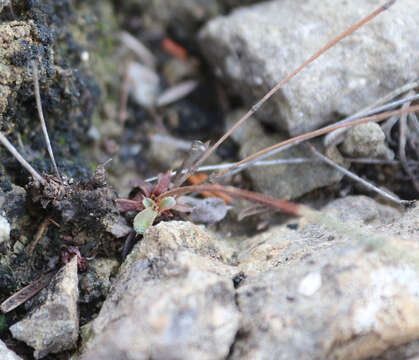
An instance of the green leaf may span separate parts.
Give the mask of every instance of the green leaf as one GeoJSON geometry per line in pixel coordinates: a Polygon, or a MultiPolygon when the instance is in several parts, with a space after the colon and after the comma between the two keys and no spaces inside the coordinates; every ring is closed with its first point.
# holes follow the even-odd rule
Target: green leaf
{"type": "Polygon", "coordinates": [[[159,203],[159,207],[160,211],[162,211],[167,210],[172,208],[176,205],[176,201],[174,197],[170,197],[170,196],[162,199],[159,203]]]}
{"type": "Polygon", "coordinates": [[[154,204],[155,206],[155,202],[152,199],[148,198],[144,198],[142,202],[144,206],[144,208],[148,208],[153,206],[154,204]]]}
{"type": "Polygon", "coordinates": [[[148,207],[140,212],[135,216],[133,224],[134,228],[134,229],[137,233],[142,234],[151,226],[158,215],[159,213],[152,207],[148,207]]]}

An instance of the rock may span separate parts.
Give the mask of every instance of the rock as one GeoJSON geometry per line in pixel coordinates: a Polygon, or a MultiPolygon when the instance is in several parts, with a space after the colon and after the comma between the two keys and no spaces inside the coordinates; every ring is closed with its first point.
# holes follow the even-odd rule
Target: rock
{"type": "MultiPolygon", "coordinates": [[[[346,217],[347,224],[364,231],[364,239],[349,234],[344,228],[339,232],[328,230],[324,225],[300,223],[300,229],[294,230],[284,227],[277,227],[248,241],[238,256],[239,266],[245,277],[237,291],[237,300],[242,316],[242,326],[230,354],[230,359],[366,359],[388,353],[408,354],[417,349],[418,325],[414,315],[419,309],[419,269],[417,256],[410,257],[408,253],[417,253],[417,233],[411,231],[417,223],[417,207],[396,221],[395,225],[367,227],[346,217]],[[373,251],[365,251],[362,245],[372,233],[378,232],[388,240],[373,251]],[[410,241],[395,241],[399,245],[392,248],[391,233],[406,236],[410,241]]],[[[369,216],[363,217],[368,221],[369,216]]]]}
{"type": "Polygon", "coordinates": [[[6,247],[7,247],[8,244],[10,239],[10,225],[6,218],[4,216],[0,215],[0,248],[2,249],[6,247]]]}
{"type": "Polygon", "coordinates": [[[239,325],[239,314],[234,303],[234,290],[232,278],[237,269],[219,260],[222,256],[215,247],[215,238],[201,228],[190,223],[176,222],[166,222],[149,229],[140,243],[136,245],[122,268],[100,313],[87,332],[89,336],[82,359],[119,359],[126,356],[133,360],[147,358],[166,359],[170,358],[193,359],[223,359],[227,356],[239,325]]]}
{"type": "Polygon", "coordinates": [[[8,6],[10,6],[10,0],[4,0],[0,1],[0,14],[4,8],[8,6]]]}
{"type": "Polygon", "coordinates": [[[224,263],[232,263],[233,250],[221,239],[217,239],[214,234],[207,230],[202,226],[195,225],[188,222],[176,221],[169,222],[162,222],[155,226],[149,228],[146,232],[143,239],[139,244],[139,250],[132,256],[139,258],[152,258],[157,257],[166,251],[176,251],[185,248],[200,255],[218,259],[224,263]]]}
{"type": "Polygon", "coordinates": [[[0,192],[0,199],[2,199],[2,210],[6,213],[6,218],[10,224],[11,229],[18,229],[23,226],[27,225],[29,222],[26,215],[26,193],[25,189],[19,186],[12,185],[11,190],[5,193],[0,192]]]}
{"type": "MultiPolygon", "coordinates": [[[[16,355],[13,351],[9,350],[5,344],[0,339],[0,359],[5,360],[22,360],[22,358],[16,355]]],[[[1,10],[1,4],[0,6],[0,12],[1,10]]]]}
{"type": "Polygon", "coordinates": [[[82,273],[80,276],[79,286],[81,294],[80,297],[79,302],[88,303],[97,300],[105,298],[110,288],[111,284],[110,277],[115,274],[119,266],[119,262],[114,259],[96,258],[90,261],[86,272],[82,273]]]}
{"type": "Polygon", "coordinates": [[[379,355],[386,350],[417,339],[417,323],[414,319],[414,315],[419,309],[418,282],[419,276],[417,268],[403,264],[396,260],[390,263],[380,260],[377,254],[350,250],[336,252],[337,248],[328,248],[309,255],[293,266],[283,266],[275,270],[246,278],[243,285],[239,287],[237,300],[243,317],[240,333],[244,335],[235,342],[231,359],[363,359],[379,355]],[[314,287],[301,295],[302,284],[310,275],[322,281],[317,281],[314,287]]]}
{"type": "MultiPolygon", "coordinates": [[[[250,177],[256,190],[260,192],[281,198],[290,199],[295,199],[315,189],[337,183],[343,178],[343,174],[324,163],[320,163],[316,161],[311,163],[273,165],[261,167],[251,166],[246,171],[250,177]]],[[[261,126],[253,120],[249,120],[249,122],[243,124],[237,131],[232,134],[234,140],[241,145],[239,152],[240,158],[244,158],[264,148],[285,140],[283,136],[265,134],[261,126]]],[[[284,151],[265,160],[276,159],[312,158],[316,159],[309,149],[303,144],[284,151]]],[[[340,165],[344,165],[342,157],[336,148],[331,147],[328,151],[327,156],[332,159],[340,165]]],[[[239,111],[231,114],[228,124],[231,125],[240,118],[243,112],[239,111]]],[[[314,139],[313,144],[321,151],[323,147],[320,141],[314,139]]]]}
{"type": "MultiPolygon", "coordinates": [[[[336,113],[347,115],[352,114],[392,90],[418,77],[419,71],[418,53],[413,51],[416,47],[416,33],[419,2],[407,7],[399,2],[360,30],[343,41],[288,83],[267,103],[257,113],[258,118],[275,125],[293,135],[304,133],[336,120],[336,113]]],[[[379,0],[366,1],[358,0],[338,4],[332,0],[319,2],[315,0],[303,1],[277,0],[242,8],[225,17],[219,17],[207,23],[199,35],[201,46],[206,56],[216,69],[216,73],[226,80],[236,93],[240,95],[250,107],[270,89],[284,78],[330,40],[383,3],[379,0]]]]}
{"type": "MultiPolygon", "coordinates": [[[[336,242],[349,241],[344,234],[326,230],[322,224],[308,224],[303,217],[298,223],[292,222],[299,230],[295,231],[292,226],[277,226],[247,239],[240,244],[240,250],[238,254],[239,267],[246,274],[251,274],[261,272],[284,265],[290,266],[297,265],[306,257],[317,252],[330,247],[336,247],[336,242]]],[[[401,221],[407,217],[411,218],[410,225],[404,223],[402,232],[413,228],[417,223],[413,215],[406,214],[401,218],[400,212],[392,207],[383,205],[365,196],[349,196],[342,199],[334,200],[322,209],[323,213],[334,217],[345,223],[349,223],[353,226],[369,225],[375,228],[382,228],[382,232],[391,233],[389,227],[393,228],[401,221]]],[[[408,236],[413,238],[413,234],[408,236]]]]}
{"type": "Polygon", "coordinates": [[[162,222],[146,231],[142,240],[136,244],[124,263],[97,318],[84,329],[84,350],[81,359],[143,359],[147,358],[216,359],[363,359],[381,356],[388,359],[391,354],[412,354],[417,348],[416,342],[419,338],[417,316],[419,309],[419,280],[418,207],[402,215],[398,211],[377,203],[370,199],[361,196],[336,200],[323,209],[322,224],[303,218],[293,226],[278,226],[236,245],[236,251],[202,227],[185,222],[162,222]],[[331,216],[340,220],[332,223],[331,216]]]}
{"type": "Polygon", "coordinates": [[[160,82],[158,74],[149,68],[145,67],[145,66],[135,62],[131,62],[128,67],[127,73],[130,80],[129,85],[129,92],[135,101],[140,105],[146,108],[151,108],[154,104],[159,91],[159,82],[160,82]]]}
{"type": "Polygon", "coordinates": [[[224,219],[228,211],[231,207],[227,205],[223,199],[215,197],[211,197],[200,199],[188,196],[183,196],[179,198],[179,202],[188,205],[191,211],[188,215],[190,220],[195,223],[214,224],[224,219]]]}
{"type": "Polygon", "coordinates": [[[360,222],[366,224],[373,224],[377,226],[384,224],[394,224],[395,221],[399,219],[401,215],[400,211],[390,206],[383,205],[366,196],[360,195],[355,196],[347,196],[343,198],[334,200],[324,207],[323,210],[327,213],[336,217],[345,222],[360,222]]]}
{"type": "Polygon", "coordinates": [[[385,134],[379,125],[375,123],[366,123],[351,128],[346,132],[344,141],[341,146],[343,153],[351,157],[382,158],[392,160],[394,157],[394,153],[385,145],[385,134]]]}
{"type": "Polygon", "coordinates": [[[51,353],[57,353],[74,348],[78,338],[78,328],[79,324],[77,307],[78,293],[77,257],[74,257],[70,262],[59,271],[48,287],[48,293],[46,302],[27,316],[27,317],[10,327],[13,337],[24,342],[35,349],[34,354],[35,359],[39,359],[51,353]]]}

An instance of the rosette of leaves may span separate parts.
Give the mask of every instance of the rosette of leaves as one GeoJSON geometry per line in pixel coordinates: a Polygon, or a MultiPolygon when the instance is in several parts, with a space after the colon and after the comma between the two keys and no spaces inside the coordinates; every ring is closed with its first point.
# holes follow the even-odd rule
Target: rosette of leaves
{"type": "Polygon", "coordinates": [[[154,187],[152,184],[139,180],[134,183],[134,194],[131,199],[117,199],[118,208],[120,212],[133,211],[138,211],[138,214],[134,217],[133,226],[135,231],[139,234],[143,234],[147,229],[164,216],[173,216],[172,211],[189,212],[190,210],[187,206],[178,202],[176,196],[169,196],[165,197],[164,193],[168,191],[171,185],[170,179],[171,175],[170,171],[163,174],[159,174],[157,183],[154,187]]]}

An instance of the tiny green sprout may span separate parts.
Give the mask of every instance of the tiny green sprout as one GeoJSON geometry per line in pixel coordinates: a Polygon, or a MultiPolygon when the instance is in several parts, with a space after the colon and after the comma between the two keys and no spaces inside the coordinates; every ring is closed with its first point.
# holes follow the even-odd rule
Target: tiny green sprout
{"type": "Polygon", "coordinates": [[[163,196],[168,191],[171,184],[170,181],[171,172],[167,172],[167,173],[159,175],[159,180],[155,186],[140,180],[137,181],[134,188],[136,191],[134,195],[131,199],[117,199],[118,208],[120,212],[132,211],[136,211],[139,213],[135,216],[133,224],[135,232],[142,235],[155,221],[159,221],[163,218],[172,217],[173,215],[172,211],[183,212],[190,212],[190,209],[186,205],[178,203],[175,196],[163,196]]]}
{"type": "Polygon", "coordinates": [[[176,205],[176,201],[174,197],[170,196],[162,199],[159,203],[159,210],[162,211],[171,209],[176,205]]]}
{"type": "Polygon", "coordinates": [[[144,234],[144,233],[153,223],[159,214],[159,212],[153,207],[148,207],[143,210],[136,215],[133,222],[134,230],[139,234],[144,234]]]}
{"type": "Polygon", "coordinates": [[[155,202],[152,199],[148,198],[144,198],[142,201],[142,203],[144,207],[144,208],[148,208],[154,206],[155,206],[155,202]]]}

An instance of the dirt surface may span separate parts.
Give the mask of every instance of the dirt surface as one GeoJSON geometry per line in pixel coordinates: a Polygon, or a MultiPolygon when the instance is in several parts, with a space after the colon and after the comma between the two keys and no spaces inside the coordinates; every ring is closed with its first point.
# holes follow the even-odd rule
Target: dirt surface
{"type": "MultiPolygon", "coordinates": [[[[195,1],[182,0],[173,8],[164,1],[130,0],[121,1],[19,0],[4,3],[0,2],[0,130],[45,180],[41,187],[6,149],[0,145],[0,302],[50,271],[57,271],[70,261],[72,256],[78,256],[79,275],[78,322],[85,333],[106,299],[117,270],[132,246],[126,239],[132,228],[135,212],[119,213],[117,199],[134,197],[132,181],[147,178],[180,166],[194,140],[214,141],[221,136],[234,118],[252,105],[253,98],[248,87],[254,84],[257,94],[267,91],[272,79],[260,86],[257,80],[259,70],[262,78],[270,65],[251,54],[258,35],[252,32],[250,39],[225,33],[237,39],[228,46],[214,42],[209,50],[205,45],[204,27],[212,22],[240,23],[240,11],[229,17],[238,6],[247,6],[243,14],[263,11],[251,4],[260,2],[227,0],[195,1]],[[33,63],[38,74],[42,107],[60,175],[55,174],[44,140],[35,100],[33,63]],[[219,53],[234,54],[245,71],[235,84],[230,65],[217,62],[219,53]],[[177,85],[185,86],[167,93],[177,85]]],[[[342,145],[325,148],[320,141],[315,145],[342,166],[402,199],[413,200],[418,198],[419,131],[417,119],[411,116],[404,129],[394,119],[374,128],[378,151],[362,130],[351,132],[342,145]],[[364,163],[358,159],[366,157],[382,162],[364,163]]],[[[229,177],[227,184],[289,199],[319,208],[334,200],[362,194],[389,206],[388,201],[324,164],[316,164],[308,148],[302,147],[283,154],[282,159],[305,157],[312,159],[307,164],[257,168],[229,177]]],[[[231,258],[227,266],[236,266],[237,256],[229,246],[243,239],[257,247],[251,237],[270,227],[287,222],[292,226],[288,215],[264,212],[240,222],[236,219],[254,203],[236,199],[225,218],[209,217],[205,225],[229,245],[215,253],[231,258]]],[[[226,141],[208,160],[207,165],[237,161],[262,147],[290,137],[285,127],[275,125],[264,115],[252,126],[243,128],[242,133],[226,141]]],[[[37,310],[47,300],[55,297],[53,287],[48,287],[14,310],[0,316],[0,338],[23,359],[33,359],[40,354],[46,359],[70,359],[75,350],[73,337],[63,353],[53,354],[44,349],[33,349],[12,337],[9,328],[37,310]]],[[[231,270],[221,282],[228,290],[228,299],[214,300],[214,317],[227,302],[235,324],[218,358],[240,357],[240,349],[247,349],[249,344],[239,339],[237,348],[228,348],[240,332],[233,285],[229,281],[238,274],[231,270]]],[[[331,107],[325,110],[330,123],[352,114],[331,107]]],[[[245,272],[266,267],[269,258],[257,259],[246,264],[245,272]]],[[[246,313],[246,321],[251,322],[251,309],[242,290],[240,294],[246,313]]],[[[405,209],[394,205],[386,211],[396,219],[405,209]]],[[[161,216],[158,220],[188,220],[187,216],[176,213],[175,217],[161,216]]],[[[204,286],[197,281],[197,291],[193,286],[187,291],[206,294],[204,286]]],[[[199,326],[213,336],[205,315],[199,326]]],[[[369,200],[352,211],[365,215],[369,200]]],[[[150,263],[159,250],[157,242],[147,256],[150,263]]],[[[418,84],[409,92],[401,93],[396,99],[416,94],[418,84]]],[[[185,267],[193,269],[196,261],[192,258],[185,267]]],[[[168,264],[168,273],[176,259],[171,258],[168,264]]],[[[260,270],[261,283],[268,282],[260,270]]],[[[188,275],[180,275],[188,286],[188,275]]],[[[382,89],[377,90],[368,96],[375,97],[382,89]]],[[[255,276],[249,286],[260,280],[255,276]]],[[[149,304],[145,302],[140,309],[147,309],[149,304]]],[[[417,338],[409,332],[409,341],[417,338]]],[[[200,339],[192,339],[197,348],[200,339]]],[[[204,312],[199,306],[193,311],[204,312]]],[[[227,212],[224,202],[220,207],[227,212]]]]}

